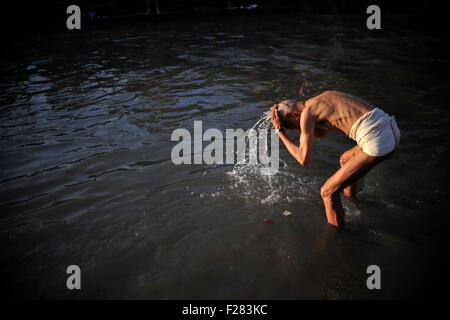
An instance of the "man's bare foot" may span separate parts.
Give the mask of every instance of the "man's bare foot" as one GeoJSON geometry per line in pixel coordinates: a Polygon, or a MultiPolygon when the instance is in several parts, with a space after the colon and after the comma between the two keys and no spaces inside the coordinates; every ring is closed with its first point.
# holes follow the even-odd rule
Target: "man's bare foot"
{"type": "Polygon", "coordinates": [[[352,200],[356,200],[356,186],[353,186],[353,185],[344,189],[343,192],[345,196],[352,200]]]}
{"type": "Polygon", "coordinates": [[[356,192],[351,191],[346,189],[344,189],[344,195],[348,198],[352,200],[356,200],[356,192]]]}

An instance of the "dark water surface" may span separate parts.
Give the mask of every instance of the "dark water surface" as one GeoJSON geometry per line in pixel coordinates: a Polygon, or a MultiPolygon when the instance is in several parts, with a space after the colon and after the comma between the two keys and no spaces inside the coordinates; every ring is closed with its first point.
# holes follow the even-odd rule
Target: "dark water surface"
{"type": "Polygon", "coordinates": [[[324,16],[320,21],[304,16],[275,16],[214,18],[199,21],[183,20],[156,24],[101,27],[82,33],[51,34],[23,40],[7,51],[1,66],[0,116],[1,120],[0,225],[2,292],[12,297],[45,298],[86,298],[205,299],[399,298],[431,295],[444,270],[440,260],[446,253],[448,204],[447,161],[450,149],[447,133],[450,120],[446,98],[449,89],[447,56],[441,49],[439,39],[419,30],[411,31],[386,22],[381,33],[369,32],[362,21],[324,16]],[[347,211],[347,231],[338,231],[327,225],[319,188],[339,167],[339,155],[355,144],[342,134],[331,133],[326,140],[315,142],[312,165],[304,168],[297,164],[282,145],[280,152],[287,164],[271,179],[232,165],[174,165],[169,157],[175,143],[169,140],[174,129],[185,128],[192,132],[194,120],[203,120],[203,129],[251,128],[271,104],[287,98],[303,99],[299,90],[309,98],[329,88],[359,95],[395,117],[402,132],[401,146],[393,157],[372,171],[363,181],[359,202],[342,201],[347,211]],[[375,293],[366,289],[366,267],[372,264],[381,266],[382,290],[375,293]],[[73,263],[82,269],[82,290],[74,292],[66,289],[66,268],[73,263]],[[282,215],[283,210],[293,211],[290,217],[282,215]],[[270,218],[274,224],[262,222],[270,218]]]}

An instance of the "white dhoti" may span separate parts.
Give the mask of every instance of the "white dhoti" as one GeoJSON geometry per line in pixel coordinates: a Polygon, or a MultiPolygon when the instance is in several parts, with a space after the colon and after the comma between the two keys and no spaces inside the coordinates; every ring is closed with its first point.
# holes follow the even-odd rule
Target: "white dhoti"
{"type": "Polygon", "coordinates": [[[380,157],[390,153],[396,149],[400,140],[400,131],[396,123],[394,116],[390,116],[380,109],[376,108],[361,116],[352,126],[349,137],[357,142],[357,143],[367,155],[375,157],[380,157]]]}

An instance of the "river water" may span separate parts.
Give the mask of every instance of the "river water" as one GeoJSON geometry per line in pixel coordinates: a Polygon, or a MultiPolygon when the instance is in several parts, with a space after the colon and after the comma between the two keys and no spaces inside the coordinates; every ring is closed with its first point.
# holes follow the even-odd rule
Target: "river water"
{"type": "Polygon", "coordinates": [[[384,24],[383,31],[368,32],[364,21],[328,16],[317,18],[294,15],[272,15],[171,21],[157,23],[98,27],[80,33],[56,32],[20,40],[3,53],[0,86],[1,149],[0,196],[1,290],[14,298],[273,299],[323,299],[402,298],[433,295],[445,268],[440,258],[446,253],[448,204],[447,162],[450,148],[447,135],[450,119],[446,97],[450,88],[447,57],[437,36],[418,30],[404,29],[393,20],[384,24]],[[248,167],[225,164],[173,165],[170,156],[175,143],[169,139],[177,127],[193,131],[194,120],[202,120],[203,129],[250,129],[272,104],[287,98],[306,99],[330,88],[360,96],[395,116],[402,133],[401,145],[393,157],[372,170],[362,182],[358,202],[342,199],[347,212],[347,230],[339,231],[327,225],[319,188],[339,167],[339,155],[355,143],[342,134],[330,133],[327,139],[315,142],[312,163],[307,167],[299,166],[280,142],[281,165],[278,174],[268,177],[248,167]],[[75,264],[81,268],[82,290],[66,290],[66,267],[75,264]],[[382,290],[371,291],[366,288],[367,267],[374,264],[380,266],[382,290]],[[293,212],[289,217],[281,213],[286,210],[293,212]]]}

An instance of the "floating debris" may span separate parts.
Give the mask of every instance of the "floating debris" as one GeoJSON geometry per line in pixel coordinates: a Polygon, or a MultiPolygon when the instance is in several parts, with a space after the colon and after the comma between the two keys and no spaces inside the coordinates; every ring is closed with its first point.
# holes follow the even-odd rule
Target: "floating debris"
{"type": "Polygon", "coordinates": [[[292,212],[286,210],[283,212],[281,213],[285,216],[288,216],[292,214],[292,212]]]}
{"type": "Polygon", "coordinates": [[[266,223],[272,223],[274,222],[270,219],[265,218],[264,221],[266,223]]]}

